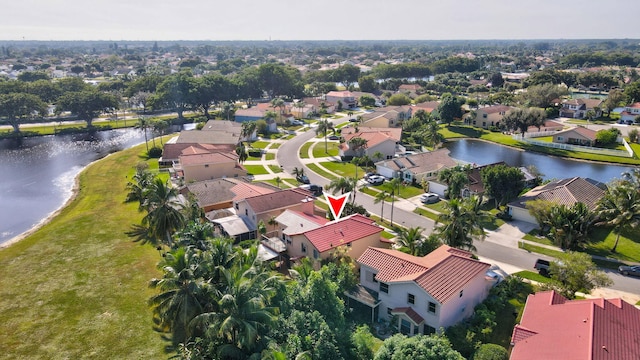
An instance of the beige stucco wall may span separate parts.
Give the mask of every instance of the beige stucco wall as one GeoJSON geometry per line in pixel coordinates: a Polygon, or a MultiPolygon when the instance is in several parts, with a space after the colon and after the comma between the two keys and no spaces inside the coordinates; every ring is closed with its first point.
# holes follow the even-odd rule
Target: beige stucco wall
{"type": "Polygon", "coordinates": [[[247,174],[246,170],[235,166],[235,163],[229,162],[230,163],[206,164],[192,165],[182,166],[184,174],[184,178],[185,182],[196,181],[200,181],[213,179],[227,177],[235,177],[246,176],[247,174]]]}

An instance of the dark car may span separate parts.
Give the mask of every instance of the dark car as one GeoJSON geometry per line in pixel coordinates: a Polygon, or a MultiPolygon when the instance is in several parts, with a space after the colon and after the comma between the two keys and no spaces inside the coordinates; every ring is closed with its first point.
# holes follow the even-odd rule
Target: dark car
{"type": "Polygon", "coordinates": [[[327,138],[330,140],[339,140],[340,138],[340,137],[336,135],[332,135],[327,138]]]}
{"type": "Polygon", "coordinates": [[[301,185],[300,188],[303,189],[310,191],[313,195],[317,197],[322,195],[323,193],[323,187],[315,184],[303,184],[305,185],[301,185]]]}
{"type": "Polygon", "coordinates": [[[640,265],[637,265],[633,266],[619,266],[618,271],[622,274],[626,276],[636,276],[640,277],[640,265]]]}
{"type": "Polygon", "coordinates": [[[302,176],[297,176],[297,178],[296,178],[299,183],[306,184],[310,184],[310,182],[309,178],[305,175],[300,175],[302,176]]]}

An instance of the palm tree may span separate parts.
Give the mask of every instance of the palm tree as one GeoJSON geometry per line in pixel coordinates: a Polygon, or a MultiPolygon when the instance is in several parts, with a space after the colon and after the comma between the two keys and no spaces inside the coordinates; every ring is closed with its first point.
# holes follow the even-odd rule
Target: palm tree
{"type": "Polygon", "coordinates": [[[324,137],[325,141],[325,153],[328,154],[327,141],[327,133],[334,128],[332,123],[329,120],[325,119],[319,122],[317,127],[315,131],[316,135],[320,134],[322,133],[324,137]]]}
{"type": "Polygon", "coordinates": [[[618,245],[621,232],[632,229],[636,229],[640,224],[640,193],[638,189],[624,183],[619,183],[610,187],[602,198],[598,202],[595,210],[601,220],[595,225],[611,226],[616,235],[616,239],[613,248],[610,250],[615,253],[618,245]]]}
{"type": "Polygon", "coordinates": [[[171,332],[174,345],[185,342],[192,336],[190,322],[205,310],[206,299],[209,288],[208,284],[200,277],[196,273],[198,266],[199,258],[196,250],[185,248],[179,248],[171,252],[167,253],[163,261],[160,265],[164,273],[163,277],[159,279],[152,279],[149,284],[151,288],[160,289],[160,293],[150,298],[149,303],[152,309],[159,330],[171,332]]]}
{"type": "Polygon", "coordinates": [[[163,142],[162,137],[164,136],[168,126],[167,122],[163,120],[159,120],[154,122],[153,123],[153,131],[159,133],[160,135],[161,146],[163,146],[163,142]]]}
{"type": "Polygon", "coordinates": [[[127,183],[126,188],[128,191],[125,202],[131,202],[138,201],[140,205],[139,210],[142,210],[142,205],[145,199],[146,192],[147,192],[154,179],[154,175],[145,168],[140,167],[136,169],[136,172],[133,176],[131,181],[127,183]]]}
{"type": "Polygon", "coordinates": [[[433,120],[426,123],[426,128],[424,134],[424,139],[427,144],[431,146],[435,149],[437,149],[444,139],[444,136],[439,132],[440,128],[438,122],[433,120]]]}
{"type": "Polygon", "coordinates": [[[135,127],[144,131],[146,149],[148,153],[148,149],[149,151],[148,145],[147,130],[150,126],[148,119],[144,116],[142,116],[138,118],[138,122],[135,127]]]}
{"type": "Polygon", "coordinates": [[[292,105],[298,109],[299,117],[299,118],[303,118],[303,110],[306,105],[304,101],[301,100],[296,102],[292,105]]]}
{"type": "Polygon", "coordinates": [[[589,239],[589,233],[593,224],[594,219],[593,215],[584,203],[578,202],[571,207],[568,207],[563,204],[558,205],[554,205],[551,209],[547,220],[547,224],[550,228],[550,235],[556,245],[560,246],[563,250],[570,249],[575,250],[581,245],[589,239]]]}
{"type": "Polygon", "coordinates": [[[280,122],[281,124],[282,122],[282,116],[284,113],[284,109],[286,106],[286,105],[285,101],[281,98],[275,98],[271,100],[271,104],[273,108],[279,108],[280,110],[279,114],[280,122]]]}
{"type": "Polygon", "coordinates": [[[410,255],[419,256],[420,247],[424,239],[422,235],[423,228],[419,227],[413,227],[408,229],[404,228],[400,230],[398,238],[396,240],[396,244],[403,248],[408,249],[410,255]]]}
{"type": "Polygon", "coordinates": [[[247,121],[242,123],[241,128],[240,138],[245,140],[250,141],[257,127],[257,122],[255,121],[247,121]]]}
{"type": "Polygon", "coordinates": [[[260,220],[257,225],[257,229],[260,236],[261,237],[265,235],[267,231],[266,226],[263,220],[260,220]]]}
{"type": "Polygon", "coordinates": [[[334,194],[339,191],[342,194],[353,190],[353,182],[351,179],[343,177],[339,177],[341,178],[336,178],[331,181],[326,187],[326,190],[331,190],[333,195],[334,194]]]}
{"type": "Polygon", "coordinates": [[[438,217],[436,224],[435,232],[440,236],[442,242],[452,247],[475,251],[475,247],[473,244],[473,239],[483,239],[486,235],[482,227],[481,222],[486,215],[480,208],[482,202],[480,198],[474,196],[470,199],[462,200],[454,198],[445,203],[443,212],[438,217]]]}
{"type": "Polygon", "coordinates": [[[278,188],[280,188],[280,184],[282,183],[282,179],[278,176],[276,176],[274,180],[278,188]]]}
{"type": "Polygon", "coordinates": [[[389,196],[389,193],[385,191],[380,191],[382,192],[377,193],[375,197],[374,202],[376,204],[381,203],[381,213],[380,217],[383,222],[384,222],[383,212],[384,210],[384,203],[387,196],[389,196]]]}
{"type": "Polygon", "coordinates": [[[237,146],[235,150],[235,151],[239,158],[238,159],[239,162],[242,163],[248,158],[248,155],[245,148],[244,144],[240,144],[242,145],[237,146]]]}
{"type": "Polygon", "coordinates": [[[177,242],[180,247],[194,247],[200,250],[206,250],[209,248],[209,244],[208,240],[213,236],[213,226],[211,222],[189,221],[183,229],[177,232],[177,242]]]}
{"type": "Polygon", "coordinates": [[[305,173],[304,168],[300,168],[294,167],[293,171],[293,175],[298,179],[305,175],[305,173]]]}
{"type": "Polygon", "coordinates": [[[275,216],[271,216],[268,221],[268,224],[272,226],[274,231],[275,231],[278,224],[278,223],[275,216]]]}
{"type": "Polygon", "coordinates": [[[444,169],[438,174],[438,180],[446,183],[448,187],[447,192],[448,198],[457,198],[461,197],[461,192],[465,185],[469,183],[467,172],[470,168],[468,166],[462,167],[457,165],[456,167],[444,169]]]}
{"type": "Polygon", "coordinates": [[[352,150],[355,154],[355,156],[361,156],[367,147],[367,140],[363,138],[359,137],[353,137],[347,142],[350,150],[352,150]]]}
{"type": "Polygon", "coordinates": [[[142,225],[147,226],[160,241],[169,247],[173,246],[172,234],[176,231],[184,226],[184,217],[180,210],[182,206],[177,199],[178,192],[176,188],[171,187],[171,186],[157,177],[150,187],[145,200],[143,206],[148,212],[142,219],[142,225]]]}

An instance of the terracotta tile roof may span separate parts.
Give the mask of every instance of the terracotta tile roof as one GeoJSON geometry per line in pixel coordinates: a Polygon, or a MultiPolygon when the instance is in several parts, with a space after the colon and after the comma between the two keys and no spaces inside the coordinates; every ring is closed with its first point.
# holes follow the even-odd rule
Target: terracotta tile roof
{"type": "Polygon", "coordinates": [[[236,117],[240,116],[253,117],[259,118],[264,117],[266,111],[256,107],[251,107],[253,108],[245,109],[238,109],[235,113],[236,117]]]}
{"type": "Polygon", "coordinates": [[[190,147],[195,147],[200,148],[206,150],[210,152],[214,151],[231,152],[235,150],[235,144],[211,144],[189,143],[166,143],[164,146],[162,157],[164,161],[177,160],[184,150],[190,147]]]}
{"type": "Polygon", "coordinates": [[[392,309],[391,313],[394,315],[399,314],[405,314],[415,325],[419,325],[424,322],[424,319],[416,312],[410,307],[399,307],[392,309]]]}
{"type": "Polygon", "coordinates": [[[515,360],[544,359],[584,359],[603,360],[608,359],[625,360],[640,359],[640,310],[620,299],[605,300],[607,299],[568,300],[552,291],[548,291],[529,295],[522,318],[521,323],[514,327],[512,339],[514,345],[510,359],[515,360]]]}
{"type": "Polygon", "coordinates": [[[238,143],[240,134],[239,132],[215,131],[190,130],[188,131],[182,131],[175,143],[207,144],[232,144],[234,145],[238,143]]]}
{"type": "Polygon", "coordinates": [[[625,107],[632,108],[640,108],[640,102],[636,102],[632,104],[625,107]]]}
{"type": "Polygon", "coordinates": [[[429,101],[427,102],[419,103],[415,105],[415,111],[422,109],[429,113],[438,108],[439,104],[439,102],[435,101],[429,101]]]}
{"type": "Polygon", "coordinates": [[[326,96],[341,97],[354,97],[354,95],[349,91],[331,91],[327,93],[326,96]]]}
{"type": "Polygon", "coordinates": [[[582,136],[587,139],[595,141],[596,139],[596,131],[591,129],[586,128],[581,126],[578,126],[573,128],[559,132],[554,135],[569,133],[573,132],[578,134],[582,136]]]}
{"type": "Polygon", "coordinates": [[[480,111],[489,114],[493,114],[497,113],[506,112],[505,113],[513,109],[514,109],[514,107],[503,105],[492,105],[494,106],[490,106],[477,109],[477,111],[480,111]]]}
{"type": "Polygon", "coordinates": [[[572,206],[577,202],[582,202],[592,211],[595,207],[597,202],[605,193],[604,185],[594,180],[575,177],[555,181],[537,187],[529,191],[515,201],[508,205],[521,208],[526,208],[526,202],[538,199],[551,201],[568,206],[572,206]]]}
{"type": "Polygon", "coordinates": [[[458,293],[465,285],[479,274],[485,272],[491,265],[472,259],[470,253],[462,250],[452,248],[447,245],[443,245],[431,253],[423,257],[417,257],[395,250],[369,247],[360,257],[357,261],[378,271],[375,278],[382,282],[402,282],[413,281],[442,304],[458,293]]]}
{"type": "Polygon", "coordinates": [[[268,194],[254,196],[246,198],[245,200],[257,215],[267,211],[278,209],[280,209],[301,203],[304,199],[311,199],[310,192],[295,188],[293,189],[287,189],[268,194]]]}
{"type": "Polygon", "coordinates": [[[379,128],[365,127],[361,126],[363,127],[358,127],[358,133],[354,127],[344,127],[341,132],[341,135],[347,139],[346,135],[354,135],[350,137],[360,136],[361,137],[365,134],[382,134],[396,141],[400,141],[402,134],[402,128],[379,128]]]}
{"type": "Polygon", "coordinates": [[[327,251],[336,247],[350,243],[372,235],[377,233],[381,233],[383,229],[367,218],[361,215],[353,215],[338,220],[327,223],[322,227],[305,232],[304,235],[320,253],[327,251]]]}
{"type": "Polygon", "coordinates": [[[228,202],[259,194],[263,194],[273,192],[278,189],[268,184],[260,183],[252,184],[240,179],[232,178],[225,178],[223,179],[207,180],[190,183],[186,185],[186,190],[195,196],[196,200],[200,207],[228,202]]]}

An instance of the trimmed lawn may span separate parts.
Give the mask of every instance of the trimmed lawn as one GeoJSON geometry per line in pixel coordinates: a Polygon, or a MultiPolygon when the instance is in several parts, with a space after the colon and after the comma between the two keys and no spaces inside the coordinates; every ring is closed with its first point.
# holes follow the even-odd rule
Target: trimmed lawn
{"type": "Polygon", "coordinates": [[[263,165],[243,165],[250,175],[258,175],[269,174],[269,173],[263,165]]]}
{"type": "Polygon", "coordinates": [[[535,242],[546,245],[554,245],[552,241],[548,238],[546,237],[541,237],[537,236],[538,232],[538,229],[534,229],[524,236],[523,237],[524,240],[535,242]]]}
{"type": "Polygon", "coordinates": [[[271,142],[263,141],[256,141],[250,144],[252,145],[249,145],[253,148],[261,149],[265,149],[270,143],[271,142]]]}
{"type": "MultiPolygon", "coordinates": [[[[321,162],[320,165],[326,168],[326,169],[344,177],[356,177],[356,167],[354,164],[347,162],[329,161],[331,162],[321,162]]],[[[358,167],[357,174],[358,172],[358,176],[366,174],[362,168],[358,167]]]]}
{"type": "Polygon", "coordinates": [[[338,156],[339,152],[338,145],[339,147],[339,143],[335,142],[327,142],[327,148],[328,152],[325,152],[325,146],[324,142],[317,142],[312,150],[312,155],[314,158],[318,158],[330,156],[338,156]]]}
{"type": "Polygon", "coordinates": [[[534,293],[534,287],[530,284],[525,283],[522,290],[517,293],[514,297],[510,299],[504,308],[501,312],[496,313],[496,326],[490,336],[490,342],[504,347],[508,349],[510,345],[511,336],[516,323],[520,322],[528,294],[534,293]],[[514,314],[518,314],[515,317],[514,314]]]}
{"type": "Polygon", "coordinates": [[[247,158],[248,161],[255,161],[260,160],[263,158],[260,156],[261,157],[249,156],[247,158]]]}
{"type": "Polygon", "coordinates": [[[300,148],[299,153],[300,158],[306,159],[309,158],[309,148],[315,143],[311,142],[307,142],[300,148]]]}
{"type": "Polygon", "coordinates": [[[431,219],[435,221],[437,221],[438,217],[438,215],[430,211],[420,207],[419,205],[413,212],[420,215],[431,219]]]}
{"type": "Polygon", "coordinates": [[[282,144],[283,143],[275,142],[270,144],[272,145],[268,148],[271,149],[278,149],[282,144]]]}
{"type": "Polygon", "coordinates": [[[282,168],[281,170],[280,166],[276,165],[268,165],[272,172],[277,173],[278,173],[282,172],[282,168]]]}
{"type": "MultiPolygon", "coordinates": [[[[294,183],[296,182],[295,179],[291,178],[281,178],[282,181],[280,182],[279,187],[282,189],[292,188],[288,185],[284,182],[286,181],[290,183],[294,183]]],[[[260,182],[268,183],[269,184],[277,187],[278,185],[275,180],[276,179],[270,179],[268,180],[261,180],[260,182]]]]}
{"type": "Polygon", "coordinates": [[[518,244],[519,248],[526,250],[530,252],[533,252],[550,256],[556,258],[557,258],[564,254],[562,251],[558,250],[553,250],[538,246],[520,242],[518,244]]]}
{"type": "Polygon", "coordinates": [[[615,242],[616,235],[609,228],[596,227],[589,238],[593,241],[587,244],[586,252],[592,255],[604,256],[623,261],[640,262],[640,234],[637,232],[622,232],[615,254],[611,250],[615,242]]]}
{"type": "MultiPolygon", "coordinates": [[[[405,199],[417,196],[424,193],[423,189],[411,185],[409,186],[401,186],[399,189],[399,196],[405,199]]],[[[392,189],[390,183],[386,180],[382,185],[375,187],[386,191],[390,193],[392,189]]]]}
{"type": "Polygon", "coordinates": [[[266,153],[265,156],[265,160],[275,160],[276,154],[274,153],[266,153]]]}
{"type": "Polygon", "coordinates": [[[164,348],[166,344],[153,329],[152,315],[146,301],[157,292],[148,288],[149,279],[162,275],[155,266],[161,258],[155,248],[134,243],[124,233],[133,223],[139,223],[143,215],[135,203],[124,204],[126,177],[133,175],[135,164],[143,160],[144,145],[116,153],[92,164],[79,175],[79,193],[52,221],[21,241],[0,251],[0,352],[4,357],[15,358],[77,359],[82,358],[167,358],[164,348]]]}
{"type": "Polygon", "coordinates": [[[332,180],[336,178],[334,175],[327,172],[316,164],[314,163],[309,163],[311,164],[307,164],[307,167],[314,172],[321,176],[330,180],[332,180]]]}
{"type": "Polygon", "coordinates": [[[513,274],[513,275],[521,277],[521,278],[530,280],[535,281],[541,283],[548,283],[552,280],[548,277],[546,277],[536,272],[527,270],[525,270],[518,272],[513,274]]]}
{"type": "Polygon", "coordinates": [[[381,233],[381,237],[385,238],[386,239],[392,239],[396,237],[395,235],[390,233],[386,231],[384,231],[381,233]]]}

